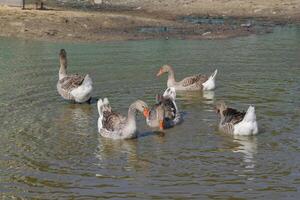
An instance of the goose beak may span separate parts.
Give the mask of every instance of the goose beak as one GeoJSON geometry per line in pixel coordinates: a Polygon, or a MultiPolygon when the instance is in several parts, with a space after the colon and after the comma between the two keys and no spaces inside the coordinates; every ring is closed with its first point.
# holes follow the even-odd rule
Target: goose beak
{"type": "Polygon", "coordinates": [[[163,130],[164,128],[164,124],[163,120],[160,120],[159,122],[159,126],[160,130],[163,130]]]}
{"type": "Polygon", "coordinates": [[[144,117],[147,118],[149,117],[149,112],[150,112],[146,107],[143,112],[144,117]]]}
{"type": "Polygon", "coordinates": [[[162,69],[160,69],[156,76],[158,77],[163,74],[163,73],[162,69]]]}

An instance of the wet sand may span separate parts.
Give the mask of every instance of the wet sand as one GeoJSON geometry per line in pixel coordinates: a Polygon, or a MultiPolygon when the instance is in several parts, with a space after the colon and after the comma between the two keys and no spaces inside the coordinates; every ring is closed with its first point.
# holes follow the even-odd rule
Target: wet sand
{"type": "Polygon", "coordinates": [[[47,10],[34,10],[30,5],[26,11],[24,9],[0,6],[0,36],[16,37],[20,38],[53,41],[81,41],[90,42],[105,41],[128,40],[136,40],[157,38],[170,39],[168,38],[191,39],[209,39],[224,38],[269,32],[274,24],[283,24],[291,22],[298,23],[300,14],[298,12],[300,2],[291,0],[280,4],[280,0],[272,0],[273,4],[269,3],[255,3],[259,0],[255,0],[251,3],[234,0],[222,1],[209,1],[205,3],[201,0],[200,1],[178,0],[172,3],[171,0],[161,1],[151,1],[145,0],[142,4],[138,1],[131,0],[130,3],[126,1],[116,1],[112,4],[90,6],[85,10],[74,8],[60,6],[46,5],[47,10]],[[253,24],[253,18],[256,24],[262,24],[259,29],[253,24]]]}

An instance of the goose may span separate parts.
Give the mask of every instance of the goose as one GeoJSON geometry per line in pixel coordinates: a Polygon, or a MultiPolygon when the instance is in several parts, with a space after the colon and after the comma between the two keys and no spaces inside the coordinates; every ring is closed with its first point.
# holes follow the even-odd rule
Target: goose
{"type": "Polygon", "coordinates": [[[91,97],[91,93],[93,88],[92,85],[92,81],[89,75],[88,74],[84,76],[79,75],[75,74],[69,75],[67,73],[67,54],[65,50],[61,48],[59,55],[60,64],[59,75],[59,79],[57,83],[57,90],[60,95],[66,100],[72,100],[78,103],[82,103],[85,102],[90,101],[91,97]]]}
{"type": "Polygon", "coordinates": [[[227,105],[223,102],[218,102],[216,106],[216,111],[220,117],[219,128],[220,131],[224,133],[236,135],[256,135],[258,132],[258,128],[256,119],[255,108],[254,106],[250,105],[247,111],[248,112],[240,112],[235,109],[227,107],[227,105]]]}
{"type": "Polygon", "coordinates": [[[209,77],[205,75],[199,74],[192,76],[187,77],[182,80],[178,82],[175,80],[175,76],[173,68],[169,65],[163,65],[157,74],[157,76],[159,76],[165,73],[168,73],[168,76],[167,87],[174,87],[176,90],[181,91],[194,91],[201,90],[205,91],[214,90],[216,86],[215,85],[215,79],[218,71],[216,69],[213,74],[209,77]]]}
{"type": "Polygon", "coordinates": [[[149,112],[148,107],[146,103],[140,100],[138,100],[131,104],[128,110],[128,116],[126,117],[118,113],[113,111],[107,98],[102,99],[98,99],[97,105],[99,114],[98,123],[98,132],[104,137],[114,139],[131,139],[137,137],[136,116],[136,111],[143,113],[145,117],[148,117],[149,112]]]}
{"type": "Polygon", "coordinates": [[[176,97],[176,93],[175,88],[171,87],[167,88],[163,94],[164,95],[157,95],[156,98],[157,103],[150,109],[148,117],[146,119],[147,125],[154,128],[158,127],[161,130],[173,127],[174,126],[181,122],[181,116],[178,110],[177,106],[175,102],[176,97]]]}

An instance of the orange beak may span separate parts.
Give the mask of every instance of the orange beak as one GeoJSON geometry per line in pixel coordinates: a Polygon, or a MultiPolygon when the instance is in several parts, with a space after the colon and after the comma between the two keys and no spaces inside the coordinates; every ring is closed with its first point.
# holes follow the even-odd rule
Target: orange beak
{"type": "Polygon", "coordinates": [[[163,70],[161,69],[160,69],[156,76],[158,77],[159,76],[163,74],[163,70]]]}
{"type": "Polygon", "coordinates": [[[144,117],[147,118],[149,117],[149,114],[150,112],[146,107],[143,112],[144,117]]]}
{"type": "Polygon", "coordinates": [[[163,130],[164,128],[164,124],[163,120],[160,120],[159,122],[159,126],[160,130],[163,130]]]}

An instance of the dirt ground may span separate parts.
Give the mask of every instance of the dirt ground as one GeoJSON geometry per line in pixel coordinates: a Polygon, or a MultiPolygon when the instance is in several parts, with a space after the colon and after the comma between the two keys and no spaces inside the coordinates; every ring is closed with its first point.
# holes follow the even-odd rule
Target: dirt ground
{"type": "Polygon", "coordinates": [[[282,19],[286,20],[299,21],[300,17],[300,0],[141,0],[131,0],[130,2],[122,0],[113,0],[114,4],[121,5],[127,5],[136,7],[140,7],[149,11],[156,11],[168,13],[175,15],[204,15],[208,14],[214,16],[218,16],[222,15],[240,17],[263,17],[269,19],[282,19]]]}
{"type": "Polygon", "coordinates": [[[275,24],[295,23],[299,23],[300,15],[300,0],[270,0],[266,1],[254,0],[249,1],[241,0],[145,0],[113,0],[107,1],[100,5],[91,5],[85,9],[81,9],[59,5],[52,6],[46,4],[46,10],[37,10],[33,9],[33,5],[29,5],[25,11],[15,7],[0,6],[0,36],[15,37],[29,39],[57,41],[85,41],[89,42],[102,41],[129,40],[135,40],[156,38],[205,39],[225,38],[230,37],[269,32],[275,24]]]}

